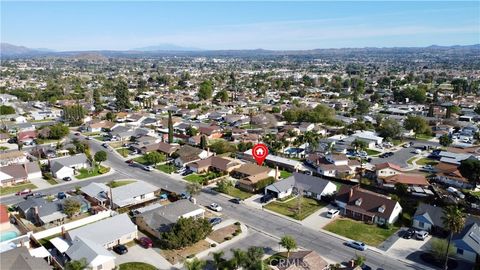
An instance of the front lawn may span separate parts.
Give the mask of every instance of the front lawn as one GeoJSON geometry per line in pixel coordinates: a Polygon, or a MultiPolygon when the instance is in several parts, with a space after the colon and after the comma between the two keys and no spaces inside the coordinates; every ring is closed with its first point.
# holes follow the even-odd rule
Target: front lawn
{"type": "Polygon", "coordinates": [[[150,165],[148,161],[142,156],[138,156],[140,157],[137,157],[133,159],[134,161],[143,165],[150,165]]]}
{"type": "Polygon", "coordinates": [[[235,187],[227,187],[229,188],[225,191],[227,192],[222,192],[216,188],[214,189],[217,191],[231,196],[237,198],[243,199],[243,200],[248,198],[252,196],[253,194],[241,190],[235,187]]]}
{"type": "Polygon", "coordinates": [[[103,136],[99,135],[101,136],[94,136],[93,138],[99,141],[103,141],[101,142],[107,141],[107,137],[103,136]]]}
{"type": "Polygon", "coordinates": [[[99,166],[95,166],[94,168],[88,169],[84,168],[79,170],[79,174],[75,176],[78,179],[82,179],[89,178],[91,177],[100,175],[108,172],[110,169],[109,167],[99,166]]]}
{"type": "Polygon", "coordinates": [[[127,185],[131,183],[136,182],[135,180],[123,180],[121,181],[112,181],[112,182],[107,184],[107,186],[111,187],[112,188],[121,187],[119,186],[127,185]]]}
{"type": "Polygon", "coordinates": [[[130,149],[124,148],[118,148],[116,149],[115,149],[121,156],[125,158],[128,157],[130,151],[128,150],[130,149]]]}
{"type": "Polygon", "coordinates": [[[407,161],[408,164],[413,165],[413,161],[418,158],[415,156],[414,156],[409,159],[407,161]]]}
{"type": "Polygon", "coordinates": [[[184,179],[190,182],[196,182],[202,184],[207,181],[210,180],[220,177],[221,175],[220,173],[212,172],[206,172],[208,173],[201,174],[197,174],[195,173],[185,176],[184,179]]]}
{"type": "Polygon", "coordinates": [[[281,170],[280,173],[280,178],[284,179],[289,177],[293,174],[292,173],[284,170],[281,170]]]}
{"type": "Polygon", "coordinates": [[[298,220],[302,220],[326,205],[325,203],[309,198],[304,197],[302,200],[300,209],[298,210],[297,206],[298,202],[297,197],[285,202],[274,201],[264,206],[267,209],[278,213],[298,220]]]}
{"type": "Polygon", "coordinates": [[[371,149],[367,149],[364,151],[368,154],[367,155],[371,156],[375,156],[381,153],[381,152],[371,149]]]}
{"type": "Polygon", "coordinates": [[[169,174],[175,172],[176,169],[174,165],[168,164],[162,164],[155,167],[155,168],[165,173],[169,174]]]}
{"type": "Polygon", "coordinates": [[[366,224],[364,222],[343,218],[338,218],[323,228],[326,230],[335,233],[354,240],[361,241],[371,246],[378,246],[382,243],[399,229],[397,226],[391,225],[389,229],[385,229],[373,224],[372,225],[366,224]]]}
{"type": "Polygon", "coordinates": [[[5,187],[0,187],[0,195],[4,195],[14,193],[27,189],[35,189],[38,187],[33,184],[29,183],[25,184],[22,184],[13,186],[5,187]]]}
{"type": "Polygon", "coordinates": [[[435,159],[425,158],[421,158],[415,162],[417,163],[415,164],[420,165],[429,165],[434,166],[438,164],[438,161],[434,160],[435,159]]]}
{"type": "Polygon", "coordinates": [[[119,270],[156,270],[157,268],[149,264],[141,262],[127,262],[129,263],[124,263],[119,265],[119,270]]]}
{"type": "Polygon", "coordinates": [[[417,134],[416,139],[423,140],[429,140],[433,139],[433,136],[431,136],[423,134],[417,134]]]}

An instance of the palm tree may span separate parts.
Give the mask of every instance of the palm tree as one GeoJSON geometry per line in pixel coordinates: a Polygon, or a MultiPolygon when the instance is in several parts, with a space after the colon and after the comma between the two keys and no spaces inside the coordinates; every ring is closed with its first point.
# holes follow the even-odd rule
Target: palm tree
{"type": "Polygon", "coordinates": [[[233,254],[233,256],[228,263],[231,269],[237,269],[244,264],[246,259],[246,252],[240,249],[231,249],[231,251],[233,254]]]}
{"type": "Polygon", "coordinates": [[[465,215],[456,205],[454,206],[450,206],[446,207],[443,211],[444,215],[442,219],[445,229],[450,230],[450,234],[449,236],[444,267],[444,269],[448,269],[448,252],[452,238],[453,234],[459,233],[463,228],[465,224],[465,215]]]}
{"type": "Polygon", "coordinates": [[[203,270],[206,264],[206,262],[202,260],[197,259],[199,258],[194,257],[192,260],[188,260],[184,261],[184,265],[187,270],[203,270]]]}
{"type": "Polygon", "coordinates": [[[311,150],[312,148],[315,149],[317,145],[320,140],[320,138],[318,134],[311,131],[307,131],[305,134],[305,140],[308,144],[308,149],[311,150]]]}
{"type": "Polygon", "coordinates": [[[216,269],[222,269],[222,266],[225,261],[224,257],[223,259],[224,252],[222,251],[218,251],[220,252],[214,252],[212,253],[213,259],[214,264],[216,269]]]}

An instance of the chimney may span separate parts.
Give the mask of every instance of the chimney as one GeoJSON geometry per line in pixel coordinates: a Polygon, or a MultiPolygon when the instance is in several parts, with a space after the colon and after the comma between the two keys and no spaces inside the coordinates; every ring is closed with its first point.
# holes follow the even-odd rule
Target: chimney
{"type": "Polygon", "coordinates": [[[275,180],[278,180],[279,178],[279,170],[278,166],[276,166],[275,171],[275,180]]]}
{"type": "Polygon", "coordinates": [[[207,156],[210,156],[210,151],[208,146],[207,149],[207,156]]]}
{"type": "Polygon", "coordinates": [[[349,192],[349,198],[348,196],[349,199],[353,197],[353,191],[354,187],[352,187],[349,192]]]}
{"type": "Polygon", "coordinates": [[[61,229],[61,234],[64,239],[66,232],[66,231],[64,226],[62,226],[61,229]]]}
{"type": "Polygon", "coordinates": [[[355,266],[355,262],[353,259],[349,261],[349,265],[347,265],[351,268],[354,268],[355,266]]]}

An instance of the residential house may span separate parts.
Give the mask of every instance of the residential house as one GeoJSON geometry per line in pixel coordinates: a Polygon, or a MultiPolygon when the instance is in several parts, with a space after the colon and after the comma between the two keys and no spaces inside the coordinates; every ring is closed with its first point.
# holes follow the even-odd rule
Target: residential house
{"type": "Polygon", "coordinates": [[[303,133],[310,131],[313,131],[314,127],[315,129],[315,124],[306,122],[299,124],[299,130],[302,134],[303,133]]]}
{"type": "Polygon", "coordinates": [[[199,132],[202,136],[203,135],[207,136],[208,139],[217,139],[222,137],[223,133],[221,128],[217,126],[210,126],[202,127],[203,126],[199,127],[199,132]]]}
{"type": "Polygon", "coordinates": [[[188,138],[187,142],[188,144],[193,146],[197,146],[201,144],[201,137],[204,135],[194,135],[196,136],[192,136],[188,138]]]}
{"type": "Polygon", "coordinates": [[[6,166],[0,167],[0,186],[9,186],[29,181],[29,180],[34,179],[41,178],[42,174],[39,166],[37,162],[28,162],[23,164],[11,164],[6,166]]]}
{"type": "Polygon", "coordinates": [[[106,249],[101,245],[92,240],[83,237],[77,236],[71,242],[71,246],[64,252],[70,260],[86,260],[87,265],[89,269],[96,270],[111,270],[116,268],[115,263],[116,257],[110,251],[106,249]]]}
{"type": "Polygon", "coordinates": [[[395,164],[388,162],[384,162],[386,163],[382,163],[375,165],[375,171],[377,178],[383,178],[402,173],[402,171],[401,167],[395,164]]]}
{"type": "MultiPolygon", "coordinates": [[[[291,172],[300,171],[305,171],[307,170],[303,165],[301,161],[286,158],[269,154],[266,158],[264,162],[268,165],[277,167],[277,166],[282,169],[284,169],[291,172]]],[[[255,160],[252,154],[252,149],[250,149],[244,152],[244,158],[245,158],[253,162],[255,160]]]]}
{"type": "Polygon", "coordinates": [[[16,164],[23,163],[27,162],[27,157],[25,151],[20,151],[15,150],[11,151],[4,151],[0,152],[0,166],[6,166],[12,164],[16,164]]]}
{"type": "Polygon", "coordinates": [[[184,145],[174,153],[178,156],[175,160],[175,164],[179,167],[184,167],[186,164],[206,158],[211,155],[211,154],[204,150],[199,148],[193,147],[188,145],[184,145]]]}
{"type": "Polygon", "coordinates": [[[308,162],[317,169],[317,173],[321,175],[329,177],[346,178],[355,174],[357,168],[361,167],[361,163],[357,160],[349,160],[345,154],[333,154],[331,153],[326,155],[316,154],[312,154],[307,157],[307,162],[308,162]]]}
{"type": "Polygon", "coordinates": [[[205,210],[188,200],[179,200],[163,206],[158,204],[149,207],[149,209],[135,216],[135,222],[139,228],[160,239],[160,233],[167,231],[181,218],[204,218],[205,210]]]}
{"type": "Polygon", "coordinates": [[[109,187],[102,183],[93,182],[88,185],[83,187],[80,189],[89,201],[101,205],[108,205],[110,199],[109,194],[111,190],[113,200],[114,208],[131,206],[155,199],[155,193],[158,189],[158,188],[148,183],[141,181],[137,181],[135,182],[110,189],[109,187]]]}
{"type": "Polygon", "coordinates": [[[460,188],[464,188],[468,189],[474,187],[474,185],[468,181],[465,177],[463,177],[458,168],[457,164],[448,163],[444,162],[439,162],[435,167],[435,180],[442,183],[452,186],[460,188]]]}
{"type": "Polygon", "coordinates": [[[28,131],[24,131],[18,132],[17,137],[17,141],[18,143],[27,144],[31,144],[36,138],[37,140],[37,132],[34,130],[30,130],[28,131]]]}
{"type": "Polygon", "coordinates": [[[115,123],[107,120],[95,120],[85,124],[85,128],[87,132],[99,132],[104,131],[104,130],[113,128],[115,125],[115,123]]]}
{"type": "Polygon", "coordinates": [[[276,266],[272,266],[272,269],[279,270],[325,270],[329,269],[329,263],[322,258],[317,252],[313,251],[306,250],[302,251],[291,252],[288,258],[281,261],[276,262],[276,266]]]}
{"type": "Polygon", "coordinates": [[[167,156],[171,156],[173,153],[179,149],[179,146],[177,145],[172,145],[164,142],[160,142],[156,145],[158,145],[157,150],[158,151],[167,155],[167,156]]]}
{"type": "Polygon", "coordinates": [[[73,241],[77,237],[90,240],[102,246],[107,249],[109,249],[119,244],[125,244],[130,242],[139,237],[137,227],[130,219],[127,213],[123,214],[120,214],[71,230],[67,232],[66,236],[69,241],[73,241]]]}
{"type": "Polygon", "coordinates": [[[134,143],[130,145],[130,148],[139,152],[140,153],[144,154],[152,151],[156,151],[158,148],[158,143],[160,142],[160,138],[150,136],[146,135],[148,136],[142,136],[136,139],[134,143]]]}
{"type": "Polygon", "coordinates": [[[199,173],[207,172],[211,170],[221,172],[229,173],[236,168],[241,167],[241,162],[237,160],[226,157],[211,156],[205,159],[193,162],[188,164],[187,167],[194,172],[199,173]]]}
{"type": "Polygon", "coordinates": [[[0,257],[1,265],[2,269],[9,269],[30,270],[51,270],[52,268],[44,259],[40,258],[33,257],[29,252],[28,248],[23,246],[23,247],[14,248],[4,252],[0,252],[0,257]]]}
{"type": "Polygon", "coordinates": [[[297,194],[301,192],[306,196],[321,200],[322,196],[331,195],[335,193],[337,189],[335,184],[327,180],[321,178],[308,175],[300,173],[293,173],[293,175],[285,179],[276,182],[270,185],[265,188],[265,194],[271,194],[275,195],[275,197],[280,199],[288,196],[292,194],[297,194]]]}
{"type": "Polygon", "coordinates": [[[443,234],[445,231],[443,221],[444,214],[442,208],[423,203],[420,203],[415,212],[412,218],[412,227],[422,230],[428,231],[432,233],[438,233],[443,234]]]}
{"type": "Polygon", "coordinates": [[[50,165],[50,169],[53,176],[59,179],[62,179],[66,177],[72,177],[81,169],[90,167],[90,162],[84,153],[83,153],[72,156],[69,156],[52,159],[49,161],[50,165]]]}
{"type": "Polygon", "coordinates": [[[0,204],[0,232],[8,231],[12,226],[12,225],[10,222],[10,220],[8,208],[6,205],[0,204]]]}
{"type": "Polygon", "coordinates": [[[370,148],[374,148],[376,144],[377,145],[381,145],[383,141],[383,138],[379,136],[377,136],[375,132],[369,131],[357,131],[351,136],[354,138],[364,142],[367,143],[369,149],[370,148]]]}
{"type": "Polygon", "coordinates": [[[126,121],[128,126],[130,126],[139,127],[143,121],[147,118],[146,116],[138,113],[134,113],[136,114],[132,114],[128,116],[127,115],[126,121]]]}
{"type": "Polygon", "coordinates": [[[9,134],[0,132],[0,143],[6,143],[10,140],[10,136],[9,134]]]}
{"type": "Polygon", "coordinates": [[[466,220],[464,229],[459,233],[454,236],[452,240],[455,250],[455,257],[474,263],[478,263],[480,260],[480,218],[471,216],[468,216],[466,220]]]}
{"type": "Polygon", "coordinates": [[[359,187],[359,185],[353,186],[343,185],[340,189],[335,198],[335,201],[340,208],[343,214],[348,217],[366,222],[380,224],[386,224],[384,223],[392,224],[397,220],[402,210],[402,208],[398,202],[389,197],[366,190],[359,187]]]}
{"type": "Polygon", "coordinates": [[[395,184],[400,183],[412,188],[416,187],[425,188],[429,186],[429,183],[426,178],[425,175],[421,174],[405,174],[401,173],[403,174],[397,174],[382,178],[377,179],[384,187],[393,188],[395,187],[395,184]]]}
{"type": "Polygon", "coordinates": [[[245,163],[239,167],[234,169],[231,174],[233,178],[237,179],[237,186],[242,189],[253,192],[257,190],[257,184],[261,181],[270,177],[275,178],[276,171],[268,167],[260,166],[256,164],[250,163],[245,163]]]}
{"type": "Polygon", "coordinates": [[[72,196],[67,198],[49,201],[44,198],[39,198],[29,197],[28,199],[17,204],[16,207],[20,214],[26,219],[33,223],[41,226],[47,224],[57,225],[63,223],[67,217],[63,210],[63,206],[66,200],[74,200],[80,203],[80,213],[84,213],[89,211],[90,207],[90,203],[85,199],[81,196],[72,196]]]}

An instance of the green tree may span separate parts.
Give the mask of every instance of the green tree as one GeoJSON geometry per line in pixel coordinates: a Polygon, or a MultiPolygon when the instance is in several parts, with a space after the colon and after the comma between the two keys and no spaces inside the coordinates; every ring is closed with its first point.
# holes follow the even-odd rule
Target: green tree
{"type": "Polygon", "coordinates": [[[215,268],[216,269],[220,270],[226,268],[224,267],[226,260],[222,257],[224,256],[224,252],[222,251],[218,251],[220,252],[212,252],[212,255],[215,268]]]}
{"type": "Polygon", "coordinates": [[[68,135],[69,131],[68,127],[60,123],[59,123],[49,127],[49,139],[53,139],[58,140],[56,139],[61,139],[68,135]]]}
{"type": "Polygon", "coordinates": [[[295,249],[297,248],[297,244],[295,240],[292,236],[286,235],[282,237],[279,243],[280,245],[286,249],[287,249],[287,258],[289,257],[290,253],[290,251],[295,249]]]}
{"type": "Polygon", "coordinates": [[[106,119],[110,121],[114,121],[116,119],[116,115],[112,112],[108,111],[110,112],[107,112],[106,117],[106,119]]]}
{"type": "Polygon", "coordinates": [[[79,260],[72,260],[66,263],[65,266],[65,270],[82,270],[87,268],[88,264],[87,265],[87,260],[84,258],[83,258],[79,260]]]}
{"type": "Polygon", "coordinates": [[[5,105],[1,105],[0,108],[0,115],[4,115],[15,114],[15,109],[13,107],[5,105]]]}
{"type": "Polygon", "coordinates": [[[94,160],[99,163],[98,164],[100,167],[101,162],[106,161],[107,159],[107,153],[105,151],[101,150],[97,152],[96,152],[94,156],[94,160]]]}
{"type": "Polygon", "coordinates": [[[202,100],[206,100],[211,98],[212,97],[213,89],[213,85],[212,81],[208,80],[204,81],[200,84],[198,95],[198,97],[202,100]]]}
{"type": "Polygon", "coordinates": [[[368,100],[362,99],[363,100],[359,100],[356,105],[356,113],[360,115],[363,115],[368,113],[370,109],[371,105],[371,104],[368,100]]]}
{"type": "Polygon", "coordinates": [[[451,205],[444,208],[443,215],[442,219],[444,227],[447,231],[450,231],[450,233],[446,250],[445,259],[444,269],[447,269],[448,261],[448,253],[450,249],[450,245],[453,235],[460,232],[463,228],[465,224],[465,214],[459,209],[457,205],[451,205]]]}
{"type": "Polygon", "coordinates": [[[245,251],[244,251],[240,249],[231,249],[232,254],[233,256],[228,263],[230,269],[237,269],[243,265],[244,265],[247,256],[245,251]]]}
{"type": "Polygon", "coordinates": [[[215,99],[217,99],[221,101],[222,102],[227,102],[229,100],[229,96],[227,91],[225,90],[221,90],[223,91],[219,91],[215,96],[215,99]]]}
{"type": "Polygon", "coordinates": [[[187,260],[184,263],[185,268],[188,270],[203,270],[206,265],[206,262],[202,260],[197,259],[199,258],[194,257],[193,259],[187,260]]]}
{"type": "Polygon", "coordinates": [[[86,112],[85,108],[81,105],[80,104],[76,104],[76,105],[69,106],[65,106],[63,109],[63,119],[67,122],[69,122],[71,126],[78,126],[78,125],[82,124],[83,120],[85,116],[86,112]]]}
{"type": "Polygon", "coordinates": [[[100,89],[94,89],[93,92],[93,101],[96,113],[97,112],[101,112],[103,110],[103,106],[101,100],[100,89]]]}
{"type": "Polygon", "coordinates": [[[198,133],[198,129],[194,128],[196,127],[190,126],[186,128],[186,134],[190,136],[196,136],[198,133]]]}
{"type": "Polygon", "coordinates": [[[351,144],[352,147],[354,147],[354,149],[359,150],[364,150],[368,148],[368,144],[364,141],[357,139],[355,139],[351,144]]]}
{"type": "Polygon", "coordinates": [[[200,138],[200,148],[202,149],[206,149],[207,147],[207,137],[204,135],[203,134],[200,138]]]}
{"type": "Polygon", "coordinates": [[[473,185],[479,184],[480,182],[480,160],[474,158],[471,158],[463,160],[458,168],[463,177],[467,178],[473,185]]]}
{"type": "Polygon", "coordinates": [[[446,255],[450,256],[454,255],[454,247],[450,245],[448,241],[444,239],[436,238],[435,238],[431,240],[431,244],[430,249],[435,258],[439,261],[442,261],[446,259],[446,255]]]}
{"type": "Polygon", "coordinates": [[[228,142],[224,140],[219,140],[217,141],[216,141],[212,144],[210,146],[211,151],[215,152],[217,154],[222,154],[232,152],[236,152],[237,150],[236,146],[232,143],[228,142]]]}
{"type": "Polygon", "coordinates": [[[419,134],[427,134],[431,133],[431,130],[427,122],[423,117],[419,116],[408,115],[404,122],[404,128],[408,130],[413,130],[415,133],[415,137],[419,134]]]}
{"type": "Polygon", "coordinates": [[[365,256],[360,255],[356,254],[356,258],[354,258],[354,264],[355,266],[359,266],[361,267],[365,264],[366,258],[365,256]]]}
{"type": "Polygon", "coordinates": [[[173,122],[172,118],[171,111],[168,111],[168,142],[169,144],[173,143],[174,138],[173,133],[173,122]]]}
{"type": "Polygon", "coordinates": [[[266,269],[264,266],[262,259],[264,255],[264,251],[263,248],[254,246],[248,248],[246,253],[245,254],[245,260],[243,264],[243,268],[247,270],[251,270],[266,269]]]}
{"type": "Polygon", "coordinates": [[[381,121],[380,125],[377,129],[377,131],[381,137],[387,138],[391,138],[391,139],[400,137],[401,136],[401,132],[402,130],[400,125],[396,120],[392,119],[388,119],[381,121]]]}
{"type": "Polygon", "coordinates": [[[440,136],[439,141],[440,145],[445,146],[443,147],[447,147],[450,146],[453,142],[452,138],[447,134],[443,134],[445,135],[440,136]]]}
{"type": "Polygon", "coordinates": [[[74,199],[69,199],[66,199],[63,204],[63,212],[69,217],[70,217],[80,212],[81,207],[81,203],[78,201],[74,199]]]}
{"type": "Polygon", "coordinates": [[[395,185],[395,189],[398,195],[402,196],[407,194],[408,192],[408,186],[402,183],[396,183],[395,185]]]}
{"type": "Polygon", "coordinates": [[[197,182],[189,182],[186,187],[186,191],[192,196],[198,195],[202,189],[202,185],[197,182]]]}
{"type": "Polygon", "coordinates": [[[152,152],[147,153],[143,156],[146,161],[150,164],[152,164],[155,166],[159,163],[166,160],[166,156],[156,151],[152,151],[152,152]]]}
{"type": "Polygon", "coordinates": [[[116,99],[115,104],[117,111],[123,111],[123,110],[131,108],[131,104],[129,98],[130,93],[129,92],[127,83],[122,80],[118,82],[117,83],[114,88],[115,92],[115,97],[116,99]]]}
{"type": "Polygon", "coordinates": [[[193,245],[199,241],[206,238],[208,234],[210,234],[212,230],[212,226],[208,220],[203,218],[191,218],[181,218],[172,226],[170,230],[161,233],[161,239],[163,247],[167,249],[178,249],[193,245]]]}

